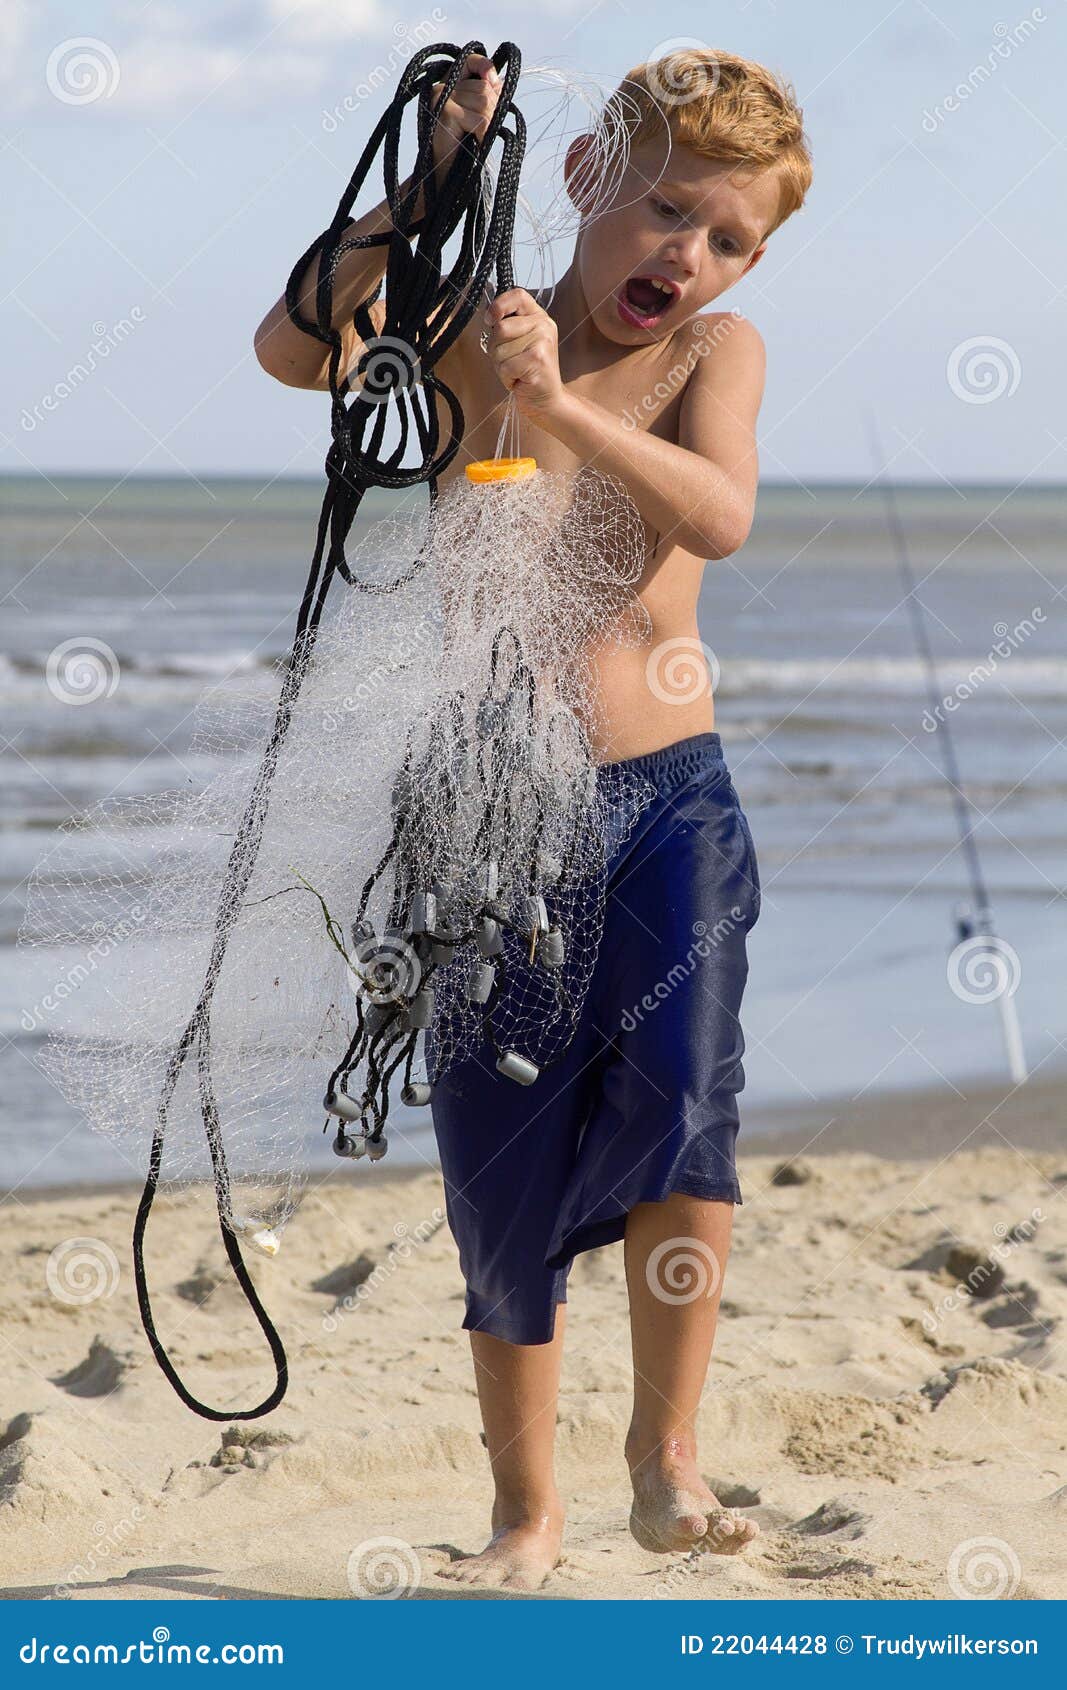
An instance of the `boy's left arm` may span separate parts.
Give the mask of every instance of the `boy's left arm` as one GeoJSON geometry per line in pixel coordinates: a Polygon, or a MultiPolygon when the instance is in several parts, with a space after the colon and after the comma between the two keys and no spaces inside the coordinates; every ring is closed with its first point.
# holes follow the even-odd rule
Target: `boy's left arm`
{"type": "Polygon", "coordinates": [[[524,290],[514,289],[498,296],[485,314],[490,330],[489,351],[501,380],[513,395],[521,412],[575,453],[580,460],[624,481],[643,518],[662,538],[704,559],[723,558],[738,550],[747,538],[754,508],[758,469],[755,425],[763,390],[765,361],[762,340],[755,328],[742,318],[721,319],[704,354],[698,337],[693,341],[693,366],[681,401],[678,444],[630,427],[598,403],[567,390],[560,377],[556,323],[524,290]]]}

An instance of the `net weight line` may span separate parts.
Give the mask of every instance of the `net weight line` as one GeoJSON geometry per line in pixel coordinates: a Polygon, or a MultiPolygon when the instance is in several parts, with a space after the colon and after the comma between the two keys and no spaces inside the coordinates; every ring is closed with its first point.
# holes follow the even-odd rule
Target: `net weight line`
{"type": "MultiPolygon", "coordinates": [[[[140,1317],[155,1360],[185,1406],[206,1419],[222,1422],[258,1419],[277,1407],[288,1388],[285,1348],[253,1285],[232,1227],[231,1186],[211,1072],[211,1005],[227,946],[256,863],[277,764],[334,576],[367,592],[395,592],[411,574],[385,584],[359,581],[348,568],[344,549],[361,502],[369,487],[409,488],[425,482],[435,500],[438,478],[459,448],[465,422],[457,396],[432,371],[472,318],[492,275],[500,292],[513,286],[512,243],[526,126],[513,100],[522,62],[517,47],[505,41],[492,58],[503,79],[498,102],[480,143],[465,134],[439,187],[431,161],[435,124],[461,78],[467,56],[486,52],[476,40],[460,48],[445,43],[426,47],[413,56],[361,156],[329,227],[297,262],[286,286],[286,306],[295,327],[330,347],[331,444],[325,463],[327,482],[310,569],[299,607],[291,654],[270,738],[229,857],[216,917],[214,938],[201,996],[167,1066],[153,1131],[148,1171],[133,1231],[134,1274],[140,1317]],[[275,1370],[274,1387],[254,1408],[219,1410],[200,1401],[183,1383],[155,1327],[143,1255],[148,1222],[158,1187],[171,1098],[194,1048],[201,1113],[214,1175],[220,1231],[233,1273],[267,1341],[275,1370]],[[347,250],[387,244],[385,338],[400,342],[414,354],[408,365],[376,371],[366,347],[355,369],[366,381],[354,394],[342,369],[343,338],[332,325],[334,276],[347,250]],[[392,228],[374,236],[348,236],[352,207],[380,153],[392,228]],[[399,153],[404,115],[410,102],[417,105],[418,154],[407,192],[400,191],[399,153]],[[314,322],[301,314],[297,302],[307,266],[320,257],[314,322]],[[498,173],[487,212],[486,165],[497,140],[502,144],[498,173]],[[390,452],[382,451],[390,408],[399,419],[399,441],[390,452]],[[460,250],[450,271],[443,271],[443,247],[460,229],[460,250]],[[441,397],[449,413],[449,440],[442,446],[436,398],[441,397]],[[416,465],[401,468],[415,430],[421,455],[416,465]],[[421,190],[424,215],[413,216],[421,190]]],[[[381,284],[354,312],[354,325],[364,343],[377,337],[368,311],[381,292],[381,284]]]]}

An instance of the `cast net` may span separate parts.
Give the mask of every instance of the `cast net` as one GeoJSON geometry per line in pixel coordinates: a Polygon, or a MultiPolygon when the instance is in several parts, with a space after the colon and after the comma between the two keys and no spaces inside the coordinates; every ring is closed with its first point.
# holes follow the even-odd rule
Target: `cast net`
{"type": "MultiPolygon", "coordinates": [[[[428,510],[398,514],[374,526],[348,554],[358,588],[342,588],[320,625],[274,765],[268,805],[250,877],[235,886],[233,853],[272,738],[276,699],[246,684],[217,689],[202,701],[193,750],[220,760],[221,770],[204,790],[108,802],[66,826],[32,878],[24,940],[54,949],[57,975],[75,986],[53,1007],[43,1067],[97,1130],[144,1151],[167,1099],[164,1179],[215,1178],[225,1224],[270,1248],[293,1210],[327,1103],[335,1146],[342,1154],[384,1153],[386,1118],[428,1101],[431,1082],[481,1046],[511,1078],[526,1084],[567,1049],[596,958],[608,858],[639,812],[646,793],[624,767],[597,763],[599,661],[616,646],[643,638],[645,612],[633,593],[643,562],[642,524],[622,485],[590,468],[572,478],[537,471],[521,479],[452,483],[428,510]],[[174,1070],[209,975],[214,989],[187,1058],[174,1070]],[[205,1103],[225,1152],[220,1163],[205,1132],[205,1103]]],[[[292,693],[298,656],[284,681],[292,693]]]]}

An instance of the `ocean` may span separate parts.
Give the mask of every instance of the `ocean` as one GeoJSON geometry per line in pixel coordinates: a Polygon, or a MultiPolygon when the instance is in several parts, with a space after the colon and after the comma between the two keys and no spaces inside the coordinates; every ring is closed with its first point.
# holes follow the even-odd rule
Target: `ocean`
{"type": "MultiPolygon", "coordinates": [[[[971,895],[951,794],[939,766],[948,722],[968,802],[1030,1067],[1047,1077],[1064,1066],[1066,1049],[1064,842],[1067,789],[1067,562],[1062,545],[1067,501],[1061,488],[908,486],[898,496],[939,678],[931,699],[876,488],[773,486],[762,489],[753,535],[738,557],[706,567],[700,607],[701,638],[715,657],[717,723],[760,856],[764,910],[750,941],[744,1121],[769,1127],[796,1105],[824,1099],[839,1112],[856,1096],[986,1082],[1006,1072],[997,1008],[961,967],[954,916],[971,895]]],[[[118,1147],[92,1134],[37,1069],[43,1029],[24,1030],[25,1011],[49,986],[41,955],[15,949],[28,876],[60,823],[108,794],[153,793],[210,777],[210,758],[189,758],[193,706],[207,685],[235,673],[263,679],[285,653],[311,550],[322,487],[309,481],[6,478],[1,481],[2,535],[0,930],[0,1181],[6,1189],[135,1176],[141,1147],[118,1147]],[[106,654],[111,683],[95,702],[74,703],[49,682],[49,657],[69,641],[106,654]]],[[[433,1159],[428,1119],[415,1118],[394,1159],[433,1159]]],[[[363,508],[367,523],[393,507],[391,495],[372,495],[363,508]]]]}

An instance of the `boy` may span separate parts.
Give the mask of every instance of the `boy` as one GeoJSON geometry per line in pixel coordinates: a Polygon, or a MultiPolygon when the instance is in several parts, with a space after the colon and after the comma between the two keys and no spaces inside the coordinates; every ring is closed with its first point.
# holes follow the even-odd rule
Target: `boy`
{"type": "MultiPolygon", "coordinates": [[[[734,1166],[743,1043],[738,1018],[747,971],[745,939],[759,911],[758,872],[750,834],[723,760],[696,609],[705,560],[725,558],[745,543],[758,483],[755,425],[764,379],[760,335],[733,313],[700,314],[762,259],[769,234],[801,205],[812,175],[800,112],[787,88],[762,67],[728,54],[686,50],[628,75],[630,163],[613,207],[580,225],[573,260],[546,309],[524,289],[510,289],[477,315],[438,366],[466,416],[466,437],[441,486],[473,460],[494,455],[506,391],[520,414],[520,451],[557,473],[591,464],[624,482],[645,524],[648,559],[638,588],[652,627],[647,646],[597,653],[601,722],[594,754],[603,765],[624,764],[652,782],[656,795],[611,861],[604,934],[578,1033],[565,1059],[526,1090],[499,1076],[488,1052],[459,1064],[436,1083],[433,1107],[450,1219],[467,1285],[466,1314],[495,1493],[489,1546],[444,1568],[445,1576],[503,1588],[537,1590],[558,1562],[563,1521],[552,1469],[567,1270],[578,1251],[623,1238],[633,1346],[635,1404],[625,1447],[634,1493],[631,1531],[645,1550],[738,1552],[756,1535],[755,1524],[720,1506],[697,1468],[695,1421],[708,1368],[738,1186],[734,1166]]],[[[258,329],[257,356],[271,375],[294,386],[326,387],[322,349],[291,325],[281,299],[258,329]]],[[[483,135],[500,87],[491,61],[473,56],[438,129],[434,165],[442,169],[463,133],[483,135]]],[[[351,313],[384,273],[383,248],[346,255],[335,280],[335,322],[358,357],[351,313]]],[[[581,212],[586,151],[579,139],[567,155],[567,189],[581,212]]],[[[387,204],[359,219],[360,233],[388,227],[387,204]]],[[[313,315],[314,266],[309,267],[301,309],[313,315]]]]}

